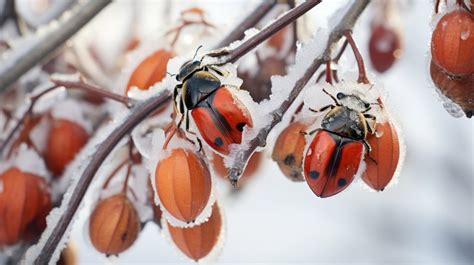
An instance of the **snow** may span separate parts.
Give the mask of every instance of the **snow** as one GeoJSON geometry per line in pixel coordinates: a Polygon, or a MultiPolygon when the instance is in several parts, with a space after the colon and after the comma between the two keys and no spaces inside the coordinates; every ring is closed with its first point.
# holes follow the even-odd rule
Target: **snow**
{"type": "Polygon", "coordinates": [[[37,176],[45,178],[46,182],[49,182],[51,178],[51,175],[47,169],[45,163],[40,155],[36,153],[33,149],[28,148],[26,144],[21,144],[16,155],[15,155],[10,159],[6,161],[2,161],[0,164],[0,174],[12,167],[15,167],[24,172],[28,172],[37,176]]]}

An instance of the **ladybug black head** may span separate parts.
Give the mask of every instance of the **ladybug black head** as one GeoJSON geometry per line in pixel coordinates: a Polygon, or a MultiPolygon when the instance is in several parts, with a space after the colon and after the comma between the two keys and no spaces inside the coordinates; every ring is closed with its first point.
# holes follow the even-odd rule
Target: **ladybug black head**
{"type": "Polygon", "coordinates": [[[183,81],[188,77],[193,74],[196,70],[200,69],[201,65],[200,67],[201,62],[197,60],[193,61],[189,61],[187,62],[182,66],[181,67],[179,73],[176,77],[177,80],[182,82],[183,81]]]}

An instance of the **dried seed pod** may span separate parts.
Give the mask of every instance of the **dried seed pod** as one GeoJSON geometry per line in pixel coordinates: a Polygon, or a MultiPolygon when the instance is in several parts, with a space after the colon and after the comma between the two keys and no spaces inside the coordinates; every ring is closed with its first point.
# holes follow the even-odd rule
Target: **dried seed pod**
{"type": "Polygon", "coordinates": [[[117,255],[130,247],[134,243],[138,236],[140,229],[140,221],[137,213],[131,202],[129,200],[123,193],[120,193],[100,201],[91,214],[89,225],[89,235],[92,243],[96,250],[107,255],[117,255]]]}
{"type": "Polygon", "coordinates": [[[0,195],[0,246],[11,245],[15,244],[22,240],[35,240],[42,232],[46,226],[45,219],[52,207],[51,202],[50,195],[47,189],[45,179],[22,171],[17,168],[12,167],[0,175],[1,190],[0,195]]]}
{"type": "Polygon", "coordinates": [[[438,66],[433,62],[431,62],[430,71],[431,77],[434,83],[442,93],[460,106],[469,118],[474,114],[474,73],[468,76],[458,77],[451,76],[445,72],[438,66]]]}
{"type": "Polygon", "coordinates": [[[155,179],[156,189],[162,205],[173,217],[185,222],[193,222],[203,210],[207,204],[209,200],[211,192],[211,176],[208,167],[200,155],[188,149],[179,148],[172,150],[170,155],[158,162],[155,174],[155,179]]]}
{"type": "Polygon", "coordinates": [[[173,227],[168,222],[168,227],[172,240],[176,245],[185,255],[194,260],[197,261],[207,256],[216,245],[220,237],[222,224],[222,219],[218,205],[215,203],[210,217],[207,222],[188,228],[173,227]]]}
{"type": "Polygon", "coordinates": [[[127,92],[131,87],[135,86],[142,90],[146,90],[150,87],[156,83],[161,81],[165,77],[166,73],[167,65],[170,58],[173,57],[173,52],[163,49],[159,49],[150,55],[141,62],[136,68],[133,72],[131,76],[127,85],[127,92]]]}
{"type": "Polygon", "coordinates": [[[49,133],[45,155],[46,164],[51,172],[56,176],[60,176],[63,172],[66,166],[74,159],[76,155],[88,141],[89,136],[85,129],[74,122],[63,119],[60,119],[53,121],[52,127],[49,133]]]}
{"type": "Polygon", "coordinates": [[[367,140],[372,149],[365,158],[365,162],[367,167],[362,177],[363,181],[374,190],[383,191],[393,177],[398,165],[400,156],[400,145],[398,135],[396,130],[392,123],[389,122],[385,122],[377,125],[377,133],[368,136],[367,140]]]}
{"type": "MultiPolygon", "coordinates": [[[[242,175],[242,177],[239,181],[240,184],[251,177],[257,171],[261,164],[262,160],[262,154],[259,152],[255,152],[251,157],[242,175]]],[[[213,160],[212,162],[216,175],[223,178],[227,178],[227,169],[225,166],[224,161],[222,157],[215,153],[213,155],[213,160]]]]}
{"type": "Polygon", "coordinates": [[[277,139],[272,155],[272,159],[279,165],[280,169],[286,177],[293,181],[304,181],[305,179],[302,173],[302,166],[305,144],[306,146],[306,141],[303,132],[305,132],[307,128],[306,124],[299,122],[294,122],[282,131],[277,139]]]}
{"type": "Polygon", "coordinates": [[[372,34],[370,38],[369,45],[369,53],[371,62],[374,67],[378,72],[382,73],[388,70],[400,56],[401,52],[401,45],[399,33],[395,29],[391,27],[387,26],[381,24],[376,26],[372,30],[372,34]]]}
{"type": "Polygon", "coordinates": [[[443,16],[436,26],[436,27],[432,35],[431,48],[432,57],[434,62],[445,70],[453,75],[459,76],[474,73],[474,16],[466,11],[462,10],[455,10],[443,16]]]}

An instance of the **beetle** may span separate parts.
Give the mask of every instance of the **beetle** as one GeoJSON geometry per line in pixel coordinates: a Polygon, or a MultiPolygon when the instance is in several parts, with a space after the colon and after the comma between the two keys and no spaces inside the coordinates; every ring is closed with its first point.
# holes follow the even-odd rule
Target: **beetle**
{"type": "MultiPolygon", "coordinates": [[[[182,115],[181,120],[177,123],[179,128],[184,119],[187,132],[196,136],[197,135],[189,130],[189,111],[201,135],[206,143],[215,150],[223,154],[229,154],[229,144],[240,144],[242,139],[242,134],[244,126],[253,127],[252,119],[246,107],[235,97],[230,89],[221,83],[219,76],[223,78],[227,74],[219,69],[218,65],[201,65],[204,57],[200,60],[192,60],[184,64],[180,69],[179,74],[175,77],[180,83],[176,85],[172,95],[177,112],[182,115]]],[[[198,141],[201,146],[199,138],[198,141]]]]}
{"type": "Polygon", "coordinates": [[[365,146],[370,152],[370,146],[366,139],[369,134],[374,134],[376,117],[367,113],[371,108],[371,105],[376,103],[367,103],[358,96],[354,94],[345,94],[341,92],[336,95],[337,99],[323,89],[323,91],[332,98],[335,104],[328,105],[318,110],[309,109],[314,112],[322,112],[328,110],[321,122],[321,127],[308,134],[315,134],[307,150],[305,155],[303,172],[306,180],[312,191],[319,197],[330,197],[340,192],[349,186],[358,170],[364,151],[365,146]],[[360,111],[340,103],[339,100],[351,98],[361,107],[360,111]]]}

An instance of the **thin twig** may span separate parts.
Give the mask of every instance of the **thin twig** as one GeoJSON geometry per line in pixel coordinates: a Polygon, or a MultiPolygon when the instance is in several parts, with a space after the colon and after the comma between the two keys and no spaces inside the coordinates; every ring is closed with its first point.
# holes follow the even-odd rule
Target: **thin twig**
{"type": "Polygon", "coordinates": [[[281,121],[283,116],[291,105],[296,99],[302,90],[320,66],[325,62],[330,60],[330,55],[336,44],[342,37],[344,33],[352,29],[355,23],[365,8],[369,4],[370,0],[356,0],[338,24],[330,34],[326,48],[322,55],[316,55],[312,63],[299,80],[295,84],[290,93],[289,97],[280,105],[278,109],[274,110],[271,114],[273,118],[269,126],[263,128],[258,132],[257,136],[249,141],[249,149],[239,151],[235,155],[236,158],[229,170],[229,179],[234,186],[236,186],[239,178],[244,170],[248,160],[257,148],[266,144],[266,139],[270,131],[281,121]]]}
{"type": "Polygon", "coordinates": [[[223,50],[208,54],[208,56],[213,57],[219,57],[219,59],[218,64],[223,64],[236,62],[240,58],[256,47],[272,35],[291,23],[321,2],[321,0],[308,0],[291,10],[286,13],[267,27],[263,29],[257,34],[245,41],[236,48],[232,50],[223,50]]]}
{"type": "Polygon", "coordinates": [[[26,47],[20,47],[11,51],[7,57],[0,62],[0,92],[7,88],[25,73],[54,51],[87,23],[106,6],[113,0],[88,0],[85,4],[81,4],[80,8],[71,16],[63,21],[54,29],[43,35],[37,35],[25,45],[29,45],[26,47]]]}
{"type": "Polygon", "coordinates": [[[255,10],[242,20],[242,22],[231,32],[224,39],[219,42],[218,47],[223,47],[227,46],[232,42],[243,38],[245,30],[253,27],[273,8],[276,4],[277,0],[264,0],[255,10]]]}
{"type": "Polygon", "coordinates": [[[51,82],[52,82],[58,86],[62,86],[68,89],[78,89],[91,94],[99,96],[104,98],[108,98],[123,104],[128,108],[132,108],[135,101],[129,97],[114,93],[108,90],[86,83],[82,81],[68,81],[59,79],[55,79],[51,78],[51,82]]]}
{"type": "Polygon", "coordinates": [[[14,135],[25,122],[26,119],[32,115],[33,109],[38,100],[46,94],[56,89],[56,88],[63,87],[67,89],[76,89],[95,95],[111,99],[124,104],[129,108],[133,106],[135,101],[128,97],[113,93],[113,92],[85,83],[81,81],[67,81],[56,79],[51,79],[54,85],[46,89],[35,95],[31,96],[30,101],[28,108],[22,115],[15,126],[9,133],[5,140],[0,144],[0,156],[1,158],[6,147],[10,142],[14,135]]]}

